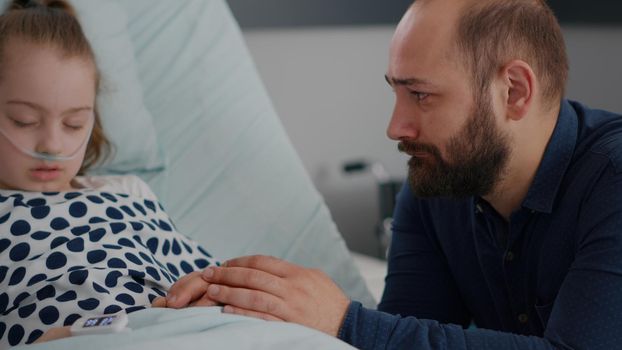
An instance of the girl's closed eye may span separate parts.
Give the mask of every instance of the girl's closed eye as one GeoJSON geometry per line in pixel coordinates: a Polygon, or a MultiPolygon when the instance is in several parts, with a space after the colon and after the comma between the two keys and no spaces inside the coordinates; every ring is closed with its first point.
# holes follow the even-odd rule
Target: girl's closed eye
{"type": "Polygon", "coordinates": [[[24,128],[28,127],[35,126],[37,125],[38,121],[31,118],[25,118],[9,117],[9,118],[16,127],[20,128],[24,128]]]}
{"type": "Polygon", "coordinates": [[[73,131],[78,131],[84,129],[84,125],[82,124],[75,124],[65,123],[65,127],[73,131]]]}
{"type": "Polygon", "coordinates": [[[82,112],[74,116],[67,118],[63,121],[63,125],[67,128],[73,131],[77,131],[82,130],[89,126],[89,122],[94,116],[92,112],[82,112]]]}

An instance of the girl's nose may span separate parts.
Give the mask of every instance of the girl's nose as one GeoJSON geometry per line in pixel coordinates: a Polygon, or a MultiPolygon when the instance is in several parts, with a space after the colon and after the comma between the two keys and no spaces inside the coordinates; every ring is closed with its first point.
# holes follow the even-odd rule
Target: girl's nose
{"type": "Polygon", "coordinates": [[[49,126],[41,130],[38,136],[35,151],[41,153],[52,155],[58,155],[62,154],[63,150],[63,136],[61,132],[58,127],[49,126]]]}

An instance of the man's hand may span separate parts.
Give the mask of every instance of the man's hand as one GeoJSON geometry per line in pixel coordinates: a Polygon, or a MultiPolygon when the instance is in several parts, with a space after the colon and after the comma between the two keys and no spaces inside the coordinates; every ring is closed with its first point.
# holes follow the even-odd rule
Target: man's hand
{"type": "Polygon", "coordinates": [[[179,309],[180,308],[199,306],[214,306],[219,305],[210,298],[206,292],[209,285],[201,276],[202,272],[200,271],[195,271],[179,279],[170,289],[166,297],[157,297],[152,303],[152,307],[162,307],[179,309]]]}
{"type": "Polygon", "coordinates": [[[340,289],[326,274],[319,270],[304,268],[273,257],[263,256],[250,256],[229,260],[223,266],[206,268],[202,277],[210,284],[207,288],[207,296],[210,300],[217,301],[225,305],[224,312],[261,318],[269,320],[280,320],[298,323],[324,332],[333,336],[337,335],[350,301],[340,289]]]}

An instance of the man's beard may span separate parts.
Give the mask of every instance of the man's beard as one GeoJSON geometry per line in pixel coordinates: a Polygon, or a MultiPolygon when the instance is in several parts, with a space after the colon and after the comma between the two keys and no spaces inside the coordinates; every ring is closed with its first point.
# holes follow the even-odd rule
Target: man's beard
{"type": "Polygon", "coordinates": [[[476,106],[462,130],[447,143],[447,160],[443,159],[439,150],[436,146],[403,140],[398,146],[399,151],[412,155],[416,153],[427,153],[427,157],[420,158],[414,156],[408,161],[409,169],[408,180],[411,188],[415,195],[422,197],[449,197],[462,198],[472,196],[483,196],[489,194],[502,177],[510,155],[509,137],[496,128],[492,107],[490,101],[477,101],[476,106]]]}

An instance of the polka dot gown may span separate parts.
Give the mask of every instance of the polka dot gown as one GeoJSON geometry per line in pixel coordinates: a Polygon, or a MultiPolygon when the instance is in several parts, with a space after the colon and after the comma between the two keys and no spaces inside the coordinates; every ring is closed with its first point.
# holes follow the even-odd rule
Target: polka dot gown
{"type": "Polygon", "coordinates": [[[43,193],[0,190],[0,315],[0,349],[33,342],[49,328],[69,325],[82,316],[94,314],[110,314],[122,311],[129,313],[149,306],[154,298],[162,296],[179,277],[217,263],[203,248],[176,231],[170,219],[145,183],[132,175],[119,182],[127,184],[104,192],[101,188],[58,193],[43,193]]]}

